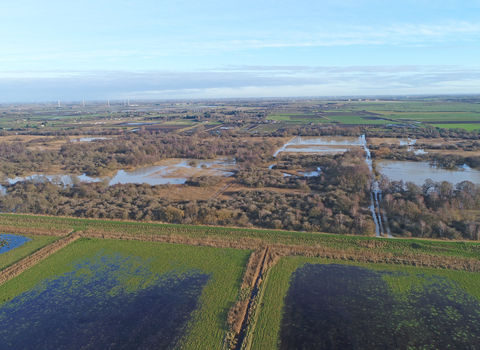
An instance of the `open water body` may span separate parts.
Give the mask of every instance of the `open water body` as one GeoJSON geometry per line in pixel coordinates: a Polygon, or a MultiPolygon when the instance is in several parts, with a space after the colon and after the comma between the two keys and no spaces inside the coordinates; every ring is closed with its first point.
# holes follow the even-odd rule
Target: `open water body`
{"type": "Polygon", "coordinates": [[[22,245],[28,241],[30,241],[30,239],[22,236],[10,234],[0,234],[0,254],[4,253],[18,247],[22,245]],[[6,243],[3,245],[1,244],[6,243]]]}
{"type": "Polygon", "coordinates": [[[406,274],[388,271],[376,271],[354,266],[331,264],[305,264],[294,272],[285,301],[283,317],[281,322],[280,343],[280,350],[307,349],[363,349],[367,350],[388,349],[480,349],[480,302],[452,282],[442,277],[415,275],[416,278],[423,280],[422,288],[413,288],[400,296],[393,293],[385,278],[405,278],[406,274]]]}
{"type": "Polygon", "coordinates": [[[198,301],[204,287],[211,276],[195,269],[178,271],[174,270],[158,276],[150,270],[148,261],[139,258],[113,254],[100,254],[89,260],[77,262],[71,272],[49,278],[22,294],[0,305],[0,349],[90,349],[94,350],[101,349],[174,349],[183,336],[193,311],[198,307],[198,301]]]}
{"type": "Polygon", "coordinates": [[[438,182],[447,181],[455,184],[464,181],[470,181],[473,183],[480,184],[480,171],[465,166],[457,170],[449,170],[438,167],[432,166],[427,162],[395,161],[386,160],[375,163],[377,171],[386,176],[391,180],[396,181],[402,180],[405,182],[409,181],[421,186],[427,178],[438,182]]]}
{"type": "MultiPolygon", "coordinates": [[[[30,180],[39,181],[44,181],[48,180],[55,183],[60,183],[69,184],[74,181],[85,182],[98,182],[104,180],[108,181],[109,185],[134,183],[139,184],[146,183],[150,185],[179,184],[183,184],[189,179],[186,177],[170,177],[168,170],[172,170],[184,168],[192,168],[188,164],[192,159],[185,159],[178,163],[171,165],[152,165],[140,167],[132,170],[119,170],[113,177],[90,177],[86,175],[35,175],[24,177],[17,177],[12,179],[8,179],[9,184],[13,184],[20,181],[30,180]]],[[[201,169],[203,165],[207,169],[217,165],[228,164],[225,160],[211,160],[213,161],[194,160],[197,164],[194,168],[201,169]]],[[[214,169],[214,173],[218,175],[227,177],[233,175],[233,172],[225,171],[214,169]]]]}
{"type": "Polygon", "coordinates": [[[331,136],[313,137],[297,136],[275,152],[274,156],[276,156],[282,152],[307,153],[327,154],[338,153],[343,153],[347,151],[352,147],[357,146],[363,146],[365,141],[362,137],[351,137],[331,136]]]}
{"type": "Polygon", "coordinates": [[[97,140],[101,140],[112,139],[112,137],[82,137],[80,138],[75,138],[70,141],[75,142],[91,142],[97,140]]]}

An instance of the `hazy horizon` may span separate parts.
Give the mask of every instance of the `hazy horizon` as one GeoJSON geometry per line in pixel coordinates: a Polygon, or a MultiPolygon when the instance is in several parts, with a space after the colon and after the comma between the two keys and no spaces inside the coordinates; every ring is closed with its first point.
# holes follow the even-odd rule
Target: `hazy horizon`
{"type": "Polygon", "coordinates": [[[143,0],[133,3],[108,0],[59,5],[51,0],[39,2],[25,1],[4,4],[0,16],[0,28],[6,34],[0,59],[0,102],[24,102],[49,100],[182,99],[310,96],[480,94],[480,66],[477,58],[480,47],[480,1],[449,1],[408,0],[401,3],[385,3],[377,0],[323,2],[309,1],[247,1],[232,4],[215,0],[201,3],[188,0],[171,3],[143,0]]]}

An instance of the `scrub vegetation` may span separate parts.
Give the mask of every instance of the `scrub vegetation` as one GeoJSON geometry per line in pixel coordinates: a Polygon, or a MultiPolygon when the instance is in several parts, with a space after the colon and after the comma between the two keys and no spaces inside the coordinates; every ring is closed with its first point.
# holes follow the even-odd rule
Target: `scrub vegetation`
{"type": "Polygon", "coordinates": [[[139,101],[126,110],[122,104],[81,106],[71,103],[63,107],[34,105],[0,107],[0,232],[30,237],[31,241],[0,255],[0,324],[0,347],[11,343],[20,348],[31,342],[50,344],[50,348],[71,348],[73,342],[85,348],[107,348],[105,344],[127,344],[125,348],[232,349],[287,349],[299,347],[420,348],[448,346],[452,348],[479,348],[479,322],[480,224],[480,185],[475,177],[480,166],[480,99],[470,96],[446,96],[434,98],[350,100],[276,99],[168,102],[139,101]],[[414,161],[429,174],[435,170],[469,173],[468,181],[449,182],[440,177],[417,184],[404,173],[401,182],[388,179],[381,171],[385,162],[414,161]]]}

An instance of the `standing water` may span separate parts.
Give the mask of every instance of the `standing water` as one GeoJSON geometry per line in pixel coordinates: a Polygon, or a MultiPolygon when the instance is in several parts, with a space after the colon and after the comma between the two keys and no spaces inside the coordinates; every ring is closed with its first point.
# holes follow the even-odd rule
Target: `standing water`
{"type": "Polygon", "coordinates": [[[371,205],[370,207],[376,228],[376,236],[381,237],[385,236],[384,224],[387,232],[387,237],[393,238],[388,228],[387,218],[385,213],[382,213],[380,206],[381,196],[382,194],[378,184],[374,177],[371,157],[371,153],[367,145],[365,135],[362,135],[363,145],[366,155],[366,161],[368,165],[371,174],[371,205]],[[382,221],[383,218],[384,223],[382,221]]]}

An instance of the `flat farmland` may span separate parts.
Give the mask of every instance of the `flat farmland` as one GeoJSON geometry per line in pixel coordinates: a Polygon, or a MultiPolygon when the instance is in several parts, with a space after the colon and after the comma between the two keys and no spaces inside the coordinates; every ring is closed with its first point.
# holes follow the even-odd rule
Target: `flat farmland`
{"type": "Polygon", "coordinates": [[[478,123],[470,123],[466,122],[466,123],[446,124],[431,124],[434,126],[438,128],[451,129],[463,129],[470,132],[476,130],[480,130],[480,124],[478,123]]]}
{"type": "Polygon", "coordinates": [[[363,348],[374,349],[397,348],[477,348],[480,343],[480,281],[478,273],[400,267],[377,264],[338,263],[326,259],[289,257],[283,259],[267,273],[260,296],[260,310],[253,326],[254,330],[251,349],[332,348],[363,348]]]}
{"type": "Polygon", "coordinates": [[[317,123],[325,124],[340,123],[350,125],[370,125],[393,124],[398,123],[395,121],[388,120],[378,116],[367,114],[361,114],[338,112],[327,112],[323,114],[314,115],[284,114],[272,114],[266,119],[271,120],[275,120],[290,124],[292,123],[301,124],[317,123]]]}
{"type": "Polygon", "coordinates": [[[0,271],[10,266],[26,257],[30,255],[36,251],[60,239],[60,237],[48,236],[28,235],[22,234],[22,236],[27,238],[30,240],[18,247],[1,254],[0,255],[0,271]]]}
{"type": "Polygon", "coordinates": [[[281,128],[283,128],[285,125],[281,123],[276,123],[274,124],[261,124],[249,130],[249,132],[254,133],[259,133],[274,132],[281,128]]]}
{"type": "Polygon", "coordinates": [[[155,349],[159,348],[210,349],[219,348],[227,331],[226,321],[228,310],[237,298],[245,267],[251,251],[222,248],[198,247],[174,244],[115,240],[79,239],[13,279],[0,286],[0,314],[1,334],[0,347],[4,348],[9,344],[14,344],[13,349],[19,349],[34,343],[44,344],[46,348],[68,348],[81,346],[86,349],[106,348],[114,343],[119,348],[132,348],[155,349]]]}
{"type": "Polygon", "coordinates": [[[71,230],[92,230],[106,233],[125,234],[136,236],[162,236],[183,237],[193,239],[219,239],[229,242],[242,242],[252,238],[256,244],[280,244],[311,247],[320,246],[333,249],[343,249],[356,252],[396,253],[401,252],[405,254],[424,254],[430,256],[439,256],[472,258],[478,260],[480,256],[480,244],[464,242],[409,239],[402,239],[388,240],[358,236],[350,236],[331,234],[259,229],[253,229],[207,226],[182,225],[106,220],[56,217],[10,214],[0,214],[0,225],[12,227],[20,227],[71,230]]]}

